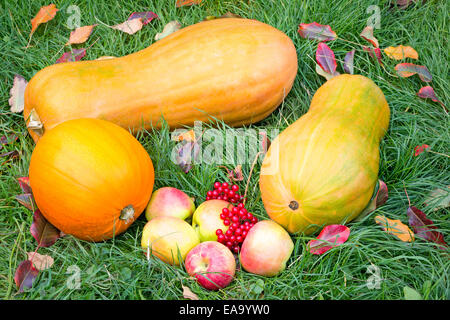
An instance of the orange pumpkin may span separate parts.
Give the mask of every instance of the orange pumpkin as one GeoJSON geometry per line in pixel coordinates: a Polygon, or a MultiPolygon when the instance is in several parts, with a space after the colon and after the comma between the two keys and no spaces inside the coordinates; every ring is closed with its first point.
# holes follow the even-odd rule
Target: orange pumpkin
{"type": "Polygon", "coordinates": [[[110,121],[134,132],[142,128],[160,127],[162,117],[173,128],[192,124],[196,121],[222,120],[233,127],[253,123],[263,119],[273,112],[290,91],[297,72],[297,55],[292,40],[282,32],[266,24],[254,20],[229,18],[201,22],[182,29],[156,42],[147,48],[126,56],[112,59],[63,63],[51,65],[38,72],[28,83],[25,94],[24,117],[31,135],[35,141],[47,130],[66,120],[78,118],[97,118],[110,121]]]}
{"type": "Polygon", "coordinates": [[[154,171],[152,161],[144,148],[129,132],[111,122],[95,119],[78,119],[65,122],[48,131],[46,135],[38,142],[32,154],[29,169],[30,183],[37,206],[48,221],[63,232],[84,240],[99,241],[108,239],[125,231],[144,210],[151,196],[154,180],[154,171]]]}

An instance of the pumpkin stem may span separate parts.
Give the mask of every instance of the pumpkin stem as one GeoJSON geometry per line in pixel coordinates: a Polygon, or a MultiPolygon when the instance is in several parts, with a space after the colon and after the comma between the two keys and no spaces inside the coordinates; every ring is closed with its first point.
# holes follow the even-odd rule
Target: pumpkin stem
{"type": "Polygon", "coordinates": [[[30,110],[29,121],[26,127],[29,129],[39,136],[40,137],[43,135],[44,131],[43,123],[41,121],[35,109],[30,110]]]}
{"type": "Polygon", "coordinates": [[[120,220],[124,220],[127,225],[134,216],[135,211],[132,205],[129,205],[125,207],[121,210],[121,213],[119,217],[120,220]]]}
{"type": "Polygon", "coordinates": [[[293,210],[297,210],[299,207],[299,205],[297,201],[294,200],[290,202],[289,207],[289,208],[293,210]]]}

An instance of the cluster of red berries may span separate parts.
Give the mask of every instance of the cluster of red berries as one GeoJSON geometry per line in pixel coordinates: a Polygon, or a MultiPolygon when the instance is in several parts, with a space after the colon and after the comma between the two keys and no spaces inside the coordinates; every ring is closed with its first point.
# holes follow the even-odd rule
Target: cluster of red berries
{"type": "Polygon", "coordinates": [[[219,242],[227,246],[232,252],[237,253],[240,251],[240,247],[242,243],[246,237],[248,232],[258,221],[258,219],[245,209],[243,203],[240,203],[236,206],[232,206],[229,208],[223,208],[220,218],[223,220],[223,224],[228,227],[227,231],[224,233],[221,228],[216,230],[216,234],[219,242]]]}
{"type": "Polygon", "coordinates": [[[210,200],[214,199],[223,200],[227,201],[231,203],[242,203],[244,198],[243,196],[239,194],[239,186],[237,185],[231,185],[231,186],[226,182],[221,183],[219,182],[215,182],[214,185],[214,189],[207,192],[206,200],[210,200]]]}

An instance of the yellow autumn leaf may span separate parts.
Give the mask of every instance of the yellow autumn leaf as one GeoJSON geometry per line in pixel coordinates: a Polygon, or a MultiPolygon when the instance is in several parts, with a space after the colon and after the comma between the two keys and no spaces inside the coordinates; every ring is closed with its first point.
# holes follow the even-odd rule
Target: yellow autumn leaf
{"type": "Polygon", "coordinates": [[[381,226],[383,230],[390,234],[394,235],[402,241],[406,242],[410,242],[414,241],[414,234],[409,228],[409,227],[404,224],[399,220],[393,220],[388,218],[384,216],[376,216],[375,218],[375,222],[381,226]]]}
{"type": "Polygon", "coordinates": [[[385,54],[390,58],[392,59],[399,60],[406,58],[418,59],[418,53],[412,47],[408,46],[398,45],[400,46],[393,47],[391,46],[384,49],[385,54]]]}
{"type": "Polygon", "coordinates": [[[190,129],[192,130],[186,131],[178,135],[175,140],[178,141],[195,141],[195,134],[194,130],[190,129]]]}

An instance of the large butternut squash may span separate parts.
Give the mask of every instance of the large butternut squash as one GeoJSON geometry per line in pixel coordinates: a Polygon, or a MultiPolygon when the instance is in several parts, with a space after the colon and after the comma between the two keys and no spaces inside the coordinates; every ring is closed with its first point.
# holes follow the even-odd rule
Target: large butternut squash
{"type": "Polygon", "coordinates": [[[162,116],[171,127],[193,124],[195,120],[206,121],[216,118],[223,120],[230,125],[237,126],[256,122],[268,116],[281,102],[290,90],[297,72],[297,59],[296,50],[290,38],[280,31],[266,24],[253,20],[228,18],[201,22],[182,29],[138,52],[114,59],[63,63],[47,67],[37,73],[30,81],[26,89],[24,117],[34,140],[59,123],[76,118],[97,118],[111,121],[133,131],[150,126],[159,127],[162,116]]]}
{"type": "Polygon", "coordinates": [[[369,79],[363,76],[346,74],[332,78],[319,88],[312,99],[309,111],[286,129],[273,141],[263,162],[260,177],[260,188],[263,202],[269,216],[292,233],[299,232],[312,233],[320,226],[351,221],[363,210],[370,200],[377,182],[379,166],[379,144],[388,127],[390,114],[389,107],[381,90],[369,79]]]}

